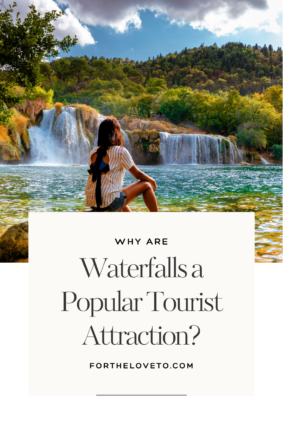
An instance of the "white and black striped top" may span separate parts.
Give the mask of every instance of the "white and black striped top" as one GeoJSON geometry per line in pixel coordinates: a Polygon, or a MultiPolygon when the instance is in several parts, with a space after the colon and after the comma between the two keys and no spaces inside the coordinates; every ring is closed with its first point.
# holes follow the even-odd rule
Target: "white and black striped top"
{"type": "MultiPolygon", "coordinates": [[[[103,175],[101,175],[101,191],[102,203],[101,208],[104,208],[110,205],[120,194],[126,169],[130,169],[134,164],[132,157],[126,148],[118,146],[112,146],[107,151],[109,158],[109,165],[110,171],[103,175]]],[[[86,206],[92,207],[97,207],[95,195],[96,186],[96,182],[92,182],[92,175],[89,175],[85,189],[86,199],[86,206]]],[[[89,167],[91,164],[91,156],[97,151],[98,147],[96,147],[90,152],[89,159],[89,167]]]]}

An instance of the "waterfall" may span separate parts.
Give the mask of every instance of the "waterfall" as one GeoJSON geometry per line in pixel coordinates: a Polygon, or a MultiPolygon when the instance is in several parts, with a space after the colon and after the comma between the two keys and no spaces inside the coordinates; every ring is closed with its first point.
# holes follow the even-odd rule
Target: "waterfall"
{"type": "Polygon", "coordinates": [[[90,143],[84,133],[80,115],[77,120],[77,109],[73,107],[63,107],[59,116],[55,118],[55,108],[43,111],[43,118],[40,127],[30,127],[29,131],[31,146],[31,162],[35,163],[50,164],[73,164],[77,163],[86,164],[88,161],[88,156],[91,148],[90,143]]]}
{"type": "Polygon", "coordinates": [[[121,129],[121,130],[123,137],[124,146],[130,153],[132,156],[131,146],[130,141],[127,134],[126,134],[124,130],[121,129]]]}
{"type": "Polygon", "coordinates": [[[182,134],[174,135],[164,132],[160,132],[160,149],[161,159],[163,164],[227,164],[236,164],[243,160],[243,156],[236,146],[228,139],[220,136],[197,134],[182,134]]]}
{"type": "MultiPolygon", "coordinates": [[[[55,115],[55,108],[43,111],[43,118],[39,127],[33,126],[29,128],[30,144],[31,148],[30,153],[30,162],[38,164],[87,164],[89,153],[92,147],[84,132],[80,112],[74,107],[63,107],[61,112],[57,118],[55,115]]],[[[125,146],[131,154],[131,147],[129,139],[126,133],[121,129],[125,146]]],[[[102,115],[98,115],[99,125],[106,118],[102,115]]],[[[94,134],[95,138],[95,144],[97,144],[97,134],[94,134]]],[[[19,144],[19,151],[21,152],[21,145],[19,144]]],[[[20,143],[19,138],[18,143],[20,143]]]]}
{"type": "Polygon", "coordinates": [[[19,153],[21,159],[22,157],[22,153],[23,149],[21,141],[20,136],[17,131],[17,138],[19,153]]]}
{"type": "Polygon", "coordinates": [[[262,157],[261,156],[261,161],[263,165],[268,165],[271,163],[269,162],[265,159],[262,157]]]}

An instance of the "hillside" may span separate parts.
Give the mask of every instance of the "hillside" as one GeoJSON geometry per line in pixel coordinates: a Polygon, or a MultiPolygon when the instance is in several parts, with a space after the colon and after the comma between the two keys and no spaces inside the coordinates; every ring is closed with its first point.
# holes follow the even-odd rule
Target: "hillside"
{"type": "Polygon", "coordinates": [[[107,92],[110,97],[119,95],[123,98],[128,99],[143,93],[156,94],[163,89],[182,87],[189,87],[214,93],[236,89],[242,95],[265,92],[266,87],[282,83],[282,53],[281,48],[274,52],[272,47],[246,46],[241,43],[228,43],[220,48],[216,45],[191,49],[186,48],[180,53],[168,54],[164,58],[161,54],[155,58],[142,62],[119,58],[109,59],[93,57],[89,58],[85,56],[80,58],[67,57],[48,63],[42,64],[42,73],[45,79],[44,85],[48,88],[54,88],[55,101],[72,101],[71,97],[78,97],[78,92],[83,92],[79,97],[84,98],[85,102],[91,103],[91,94],[95,93],[99,94],[107,92]],[[98,84],[95,79],[102,81],[98,84]]]}
{"type": "MultiPolygon", "coordinates": [[[[28,107],[30,101],[42,98],[50,109],[54,103],[88,105],[104,115],[122,119],[125,115],[134,118],[160,119],[176,125],[182,122],[193,125],[203,132],[237,137],[237,142],[239,146],[251,151],[274,151],[278,160],[282,154],[282,89],[281,85],[282,53],[281,49],[274,51],[272,47],[246,46],[240,43],[228,43],[220,48],[216,45],[191,49],[185,48],[182,52],[151,58],[144,62],[137,62],[127,59],[116,58],[110,59],[91,57],[70,57],[41,63],[41,83],[31,92],[27,93],[20,87],[15,88],[16,92],[21,94],[24,99],[23,106],[11,103],[7,105],[13,115],[9,124],[0,128],[0,147],[2,158],[15,159],[19,156],[17,134],[21,133],[19,111],[28,119],[23,126],[25,133],[27,126],[37,124],[29,119],[28,107]]],[[[8,72],[2,69],[0,73],[0,83],[9,78],[8,72]]],[[[28,142],[23,138],[22,143],[28,149],[28,142]]]]}

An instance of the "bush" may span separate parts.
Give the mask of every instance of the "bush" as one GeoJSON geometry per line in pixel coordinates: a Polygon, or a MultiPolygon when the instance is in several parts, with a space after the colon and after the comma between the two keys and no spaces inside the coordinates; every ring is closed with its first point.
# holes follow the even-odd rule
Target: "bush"
{"type": "Polygon", "coordinates": [[[45,103],[52,103],[53,101],[53,96],[54,92],[51,88],[49,91],[47,91],[43,88],[39,86],[35,86],[30,93],[26,93],[28,94],[24,97],[28,100],[32,100],[33,101],[39,99],[37,98],[41,98],[47,102],[45,103]]]}
{"type": "Polygon", "coordinates": [[[142,94],[142,95],[134,99],[132,103],[135,108],[137,112],[138,116],[145,117],[150,117],[151,112],[155,111],[154,110],[154,106],[153,102],[154,100],[154,96],[149,94],[142,94]]]}
{"type": "Polygon", "coordinates": [[[263,130],[259,129],[256,124],[250,122],[239,126],[238,129],[238,135],[237,133],[238,140],[238,144],[241,146],[258,148],[260,150],[266,146],[267,141],[266,136],[263,130]]]}
{"type": "Polygon", "coordinates": [[[273,145],[271,149],[272,152],[275,158],[275,159],[280,160],[282,159],[282,145],[273,145]]]}

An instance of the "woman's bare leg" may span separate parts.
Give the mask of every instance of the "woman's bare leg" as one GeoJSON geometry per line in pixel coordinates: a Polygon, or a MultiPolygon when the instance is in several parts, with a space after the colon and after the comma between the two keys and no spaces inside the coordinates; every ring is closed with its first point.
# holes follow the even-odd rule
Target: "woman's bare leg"
{"type": "Polygon", "coordinates": [[[131,212],[131,210],[129,206],[127,205],[125,205],[121,210],[121,212],[131,212]]]}
{"type": "Polygon", "coordinates": [[[143,198],[146,205],[150,212],[158,212],[158,207],[155,195],[150,183],[146,181],[140,181],[129,185],[129,186],[122,189],[125,193],[127,197],[127,205],[131,202],[141,194],[143,194],[143,198]]]}

